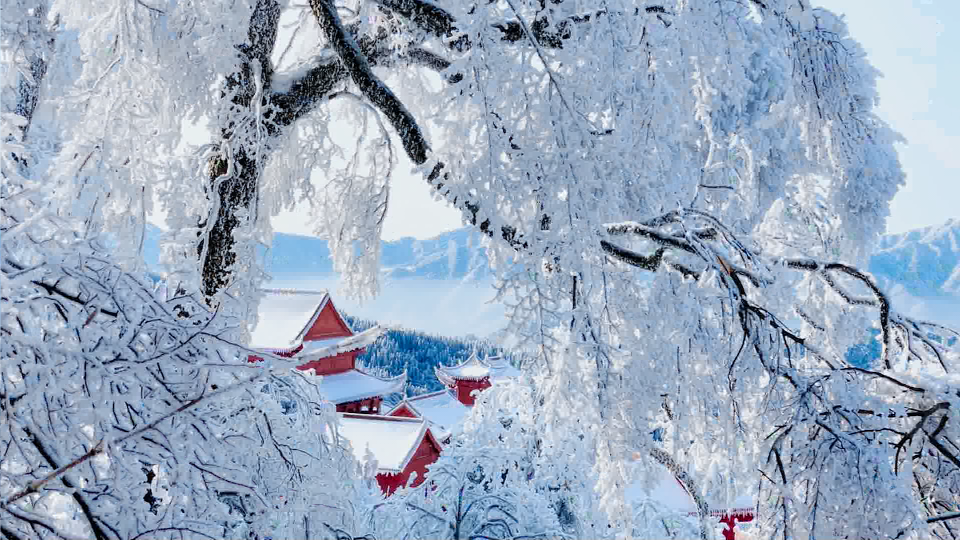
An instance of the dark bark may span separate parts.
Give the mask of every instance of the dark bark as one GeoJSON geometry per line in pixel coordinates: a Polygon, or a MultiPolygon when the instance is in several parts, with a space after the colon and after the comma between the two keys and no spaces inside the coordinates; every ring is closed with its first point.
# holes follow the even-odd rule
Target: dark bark
{"type": "MultiPolygon", "coordinates": [[[[215,199],[219,200],[210,230],[198,245],[198,255],[202,257],[203,292],[210,298],[228,284],[231,275],[230,268],[236,262],[233,234],[240,222],[237,215],[239,210],[250,210],[257,193],[259,170],[256,156],[241,144],[234,149],[233,164],[228,163],[229,156],[217,155],[208,166],[210,191],[216,191],[215,199]],[[233,170],[227,177],[231,164],[233,170]]],[[[241,57],[240,69],[226,79],[223,95],[228,96],[235,110],[231,111],[225,124],[220,127],[222,140],[230,140],[238,127],[230,121],[237,117],[237,111],[247,111],[254,105],[253,101],[257,96],[257,72],[259,71],[263,95],[267,95],[271,86],[273,71],[270,56],[275,44],[280,14],[280,4],[275,0],[259,0],[251,16],[248,32],[249,43],[237,47],[241,57]]]]}
{"type": "MultiPolygon", "coordinates": [[[[254,62],[260,63],[262,91],[260,104],[264,107],[264,131],[272,139],[282,135],[283,131],[311,112],[338,88],[350,76],[341,59],[335,59],[316,65],[282,92],[272,90],[273,68],[269,58],[275,43],[280,10],[276,0],[260,0],[251,18],[249,35],[251,44],[239,47],[243,60],[240,70],[227,79],[223,96],[231,96],[231,103],[238,111],[247,111],[254,106],[257,95],[254,62]]],[[[224,178],[230,168],[226,156],[218,155],[209,162],[208,175],[211,190],[216,189],[219,203],[213,226],[198,246],[198,253],[202,258],[203,293],[210,298],[228,285],[232,274],[231,267],[236,261],[234,231],[242,224],[237,215],[240,210],[255,211],[262,160],[268,158],[241,146],[234,148],[231,176],[224,178]],[[205,244],[210,246],[204,255],[205,244]]],[[[387,34],[353,38],[359,28],[352,26],[347,29],[360,51],[374,66],[389,60],[394,51],[383,46],[387,34]]],[[[229,123],[221,128],[221,140],[230,139],[237,127],[229,123]]]]}
{"type": "MultiPolygon", "coordinates": [[[[450,13],[428,1],[420,0],[375,0],[378,6],[385,10],[396,14],[410,21],[425,31],[439,38],[451,38],[457,33],[456,20],[450,13]]],[[[602,9],[592,13],[565,17],[555,21],[545,14],[537,16],[530,25],[530,30],[541,47],[563,49],[563,42],[573,36],[574,29],[577,25],[587,23],[609,13],[606,9],[602,9]]],[[[501,32],[501,39],[506,42],[519,42],[526,39],[521,23],[517,21],[506,21],[492,26],[501,32]]],[[[447,43],[448,47],[460,51],[468,49],[473,46],[469,36],[461,35],[447,43]]],[[[642,12],[659,15],[667,13],[663,6],[646,6],[642,12]]],[[[636,8],[633,15],[639,15],[642,8],[636,8]]]]}
{"type": "MultiPolygon", "coordinates": [[[[15,112],[26,119],[26,124],[23,129],[25,139],[34,113],[39,100],[40,85],[47,71],[47,63],[44,57],[44,51],[31,49],[28,53],[28,59],[30,66],[30,75],[34,82],[29,81],[22,75],[18,75],[17,88],[17,100],[15,112]]],[[[27,32],[37,32],[45,35],[44,46],[48,51],[52,51],[54,47],[54,34],[46,28],[45,21],[47,14],[44,6],[38,6],[31,21],[27,23],[32,27],[27,32]]]]}
{"type": "Polygon", "coordinates": [[[343,26],[335,7],[331,1],[311,0],[310,4],[324,34],[345,67],[352,80],[364,95],[369,100],[383,113],[400,136],[404,148],[413,163],[419,165],[427,160],[429,146],[415,119],[398,98],[373,72],[370,64],[356,41],[343,26]]]}
{"type": "Polygon", "coordinates": [[[258,188],[259,170],[257,160],[241,148],[234,157],[235,172],[216,187],[217,178],[227,173],[227,160],[218,156],[210,166],[210,180],[220,199],[214,224],[205,238],[199,243],[198,250],[202,257],[205,242],[209,244],[202,266],[204,294],[210,297],[227,286],[232,273],[230,269],[236,261],[233,233],[241,223],[238,213],[240,209],[250,210],[258,188]]]}

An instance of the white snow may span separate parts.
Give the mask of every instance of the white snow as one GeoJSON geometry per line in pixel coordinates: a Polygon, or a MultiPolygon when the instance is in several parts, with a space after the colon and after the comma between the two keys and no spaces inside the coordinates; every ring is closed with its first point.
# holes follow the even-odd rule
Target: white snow
{"type": "MultiPolygon", "coordinates": [[[[653,501],[668,510],[683,514],[697,515],[697,508],[692,498],[666,468],[658,466],[658,476],[654,485],[650,491],[645,488],[643,476],[638,465],[633,468],[634,480],[625,488],[624,496],[627,501],[634,504],[647,500],[653,501]]],[[[732,504],[722,504],[707,497],[708,505],[713,515],[720,515],[730,513],[738,513],[753,512],[754,502],[749,496],[739,495],[734,500],[732,504]]]]}
{"type": "Polygon", "coordinates": [[[624,497],[629,502],[638,502],[647,499],[653,500],[670,510],[682,513],[697,512],[697,508],[691,498],[676,479],[670,475],[666,469],[662,468],[658,477],[657,482],[651,491],[647,491],[644,485],[642,474],[637,473],[635,479],[625,490],[624,497]]]}
{"type": "Polygon", "coordinates": [[[336,336],[338,337],[333,337],[306,341],[300,354],[302,356],[309,355],[313,353],[322,351],[343,344],[350,336],[336,336]]]}
{"type": "Polygon", "coordinates": [[[367,447],[376,459],[379,471],[395,473],[400,472],[406,467],[427,430],[426,423],[421,419],[416,419],[342,413],[340,417],[340,435],[349,441],[356,459],[363,462],[367,447]]]}
{"type": "Polygon", "coordinates": [[[395,409],[405,404],[412,409],[429,423],[432,431],[439,441],[443,441],[449,436],[458,432],[464,419],[469,413],[471,409],[462,403],[448,390],[441,391],[410,398],[399,404],[395,409]]]}
{"type": "Polygon", "coordinates": [[[305,341],[302,349],[296,357],[306,360],[312,360],[326,357],[363,348],[372,344],[385,333],[387,329],[377,326],[358,334],[305,341]]]}
{"type": "Polygon", "coordinates": [[[406,373],[387,379],[382,379],[358,370],[350,370],[345,372],[329,375],[323,375],[320,384],[320,390],[327,399],[336,404],[346,403],[376,396],[383,396],[402,391],[406,381],[406,373]]]}
{"type": "Polygon", "coordinates": [[[251,339],[250,344],[252,348],[285,348],[296,345],[298,335],[313,316],[317,308],[326,296],[326,292],[285,292],[275,291],[265,293],[261,300],[258,310],[258,321],[256,325],[251,331],[251,339]]]}

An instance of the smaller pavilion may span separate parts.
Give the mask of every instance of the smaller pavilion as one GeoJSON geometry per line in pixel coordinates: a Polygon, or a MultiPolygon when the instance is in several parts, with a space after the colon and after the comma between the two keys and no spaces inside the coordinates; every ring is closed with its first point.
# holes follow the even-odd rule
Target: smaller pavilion
{"type": "Polygon", "coordinates": [[[521,372],[509,364],[507,360],[500,356],[481,359],[474,353],[467,360],[455,366],[440,366],[435,368],[436,377],[446,388],[439,391],[405,399],[385,414],[389,416],[413,418],[421,418],[427,421],[434,433],[441,442],[448,444],[452,436],[458,432],[463,420],[470,411],[476,400],[476,393],[484,390],[499,381],[520,376],[521,372]]]}
{"type": "Polygon", "coordinates": [[[474,391],[478,392],[488,388],[499,380],[519,377],[522,373],[510,364],[506,359],[500,356],[488,357],[480,360],[475,352],[464,362],[455,366],[440,366],[435,368],[435,372],[439,381],[454,392],[456,399],[466,406],[474,406],[476,395],[474,391]]]}

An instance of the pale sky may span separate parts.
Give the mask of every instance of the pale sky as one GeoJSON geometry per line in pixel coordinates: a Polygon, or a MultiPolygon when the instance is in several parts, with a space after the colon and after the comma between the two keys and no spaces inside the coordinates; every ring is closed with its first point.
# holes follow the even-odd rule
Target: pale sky
{"type": "MultiPolygon", "coordinates": [[[[905,185],[892,201],[888,232],[899,232],[941,223],[952,217],[960,217],[960,107],[955,96],[960,94],[960,0],[814,0],[815,4],[845,15],[852,36],[864,46],[869,61],[885,75],[878,82],[880,116],[907,138],[909,144],[897,146],[907,178],[905,185]]],[[[461,226],[459,213],[432,199],[423,176],[408,174],[410,163],[404,159],[395,171],[384,234],[386,240],[408,236],[427,238],[461,226]]],[[[285,214],[273,221],[276,231],[303,234],[312,233],[302,216],[285,214]]]]}

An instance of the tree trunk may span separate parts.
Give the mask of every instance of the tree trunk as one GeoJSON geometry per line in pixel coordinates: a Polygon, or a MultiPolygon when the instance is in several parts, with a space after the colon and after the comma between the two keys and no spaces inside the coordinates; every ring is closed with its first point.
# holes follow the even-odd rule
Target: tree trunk
{"type": "Polygon", "coordinates": [[[240,118],[254,118],[255,123],[262,120],[250,112],[257,105],[265,104],[265,96],[269,96],[273,69],[270,60],[276,39],[281,9],[277,0],[259,0],[251,15],[248,33],[249,43],[239,47],[242,58],[240,69],[226,80],[221,97],[231,96],[229,113],[221,120],[220,135],[222,141],[233,143],[232,156],[218,155],[212,158],[208,168],[208,191],[215,200],[209,217],[213,222],[197,246],[201,264],[203,293],[209,298],[227,287],[231,279],[231,268],[237,260],[234,235],[237,228],[253,217],[256,209],[252,205],[256,200],[262,156],[245,145],[244,133],[237,132],[249,126],[236,124],[240,118]]]}

